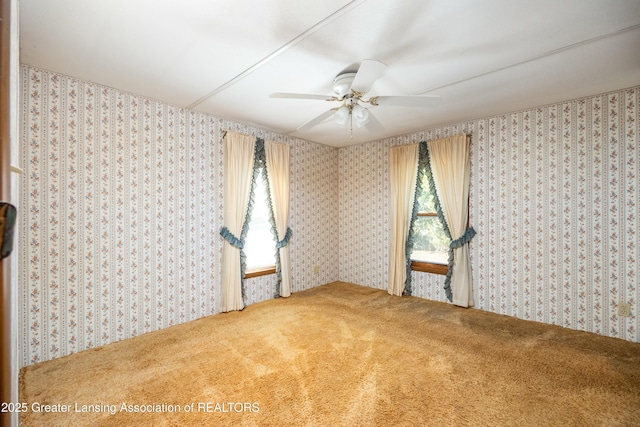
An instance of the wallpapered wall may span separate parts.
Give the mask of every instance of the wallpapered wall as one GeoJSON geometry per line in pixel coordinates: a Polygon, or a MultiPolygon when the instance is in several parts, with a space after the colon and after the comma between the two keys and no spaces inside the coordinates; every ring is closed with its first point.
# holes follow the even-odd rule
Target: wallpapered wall
{"type": "MultiPolygon", "coordinates": [[[[240,124],[28,66],[22,66],[21,165],[25,171],[22,184],[20,215],[19,311],[22,366],[43,361],[213,314],[219,311],[221,240],[218,231],[222,225],[222,130],[230,129],[291,145],[291,227],[294,233],[291,244],[293,292],[338,280],[338,252],[330,249],[338,246],[337,199],[338,177],[338,150],[240,124]],[[320,265],[320,274],[313,274],[312,265],[320,265]]],[[[275,275],[247,280],[247,304],[272,298],[275,288],[275,275]]]]}
{"type": "MultiPolygon", "coordinates": [[[[24,366],[181,323],[218,312],[221,242],[218,232],[222,224],[222,131],[230,129],[291,145],[291,245],[293,292],[339,279],[386,290],[388,254],[388,147],[465,132],[472,134],[471,223],[478,233],[471,245],[476,305],[478,309],[639,341],[638,261],[639,171],[638,145],[640,87],[420,132],[339,150],[204,114],[28,66],[22,66],[21,165],[25,170],[20,198],[19,262],[21,362],[24,366]],[[632,303],[632,318],[618,318],[614,310],[619,300],[632,303]],[[321,266],[319,274],[313,274],[313,265],[321,266]]],[[[413,272],[414,295],[444,302],[443,276],[413,272]]],[[[273,298],[275,275],[247,280],[247,304],[273,298]]]]}
{"type": "MultiPolygon", "coordinates": [[[[479,234],[470,242],[476,307],[484,310],[640,342],[639,260],[640,172],[639,159],[640,87],[458,124],[341,149],[339,162],[340,184],[340,279],[386,290],[388,255],[388,147],[464,133],[472,134],[471,153],[470,223],[479,234]],[[619,318],[615,312],[619,301],[631,303],[631,318],[619,318]]],[[[412,272],[414,295],[444,302],[443,276],[412,272]]]]}

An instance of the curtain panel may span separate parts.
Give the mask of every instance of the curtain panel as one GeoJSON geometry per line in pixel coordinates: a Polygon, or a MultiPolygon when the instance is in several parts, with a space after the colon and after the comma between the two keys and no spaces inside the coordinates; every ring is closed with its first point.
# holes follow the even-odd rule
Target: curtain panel
{"type": "Polygon", "coordinates": [[[290,150],[288,145],[267,140],[265,144],[266,158],[266,164],[269,187],[269,192],[271,196],[271,206],[275,223],[276,242],[276,273],[278,282],[277,289],[279,296],[288,297],[291,293],[291,269],[289,248],[288,243],[292,233],[288,226],[289,218],[290,188],[290,150]]]}
{"type": "Polygon", "coordinates": [[[255,137],[228,131],[225,136],[224,169],[224,205],[223,212],[225,225],[221,231],[224,241],[222,256],[222,270],[221,311],[225,312],[244,309],[244,305],[242,293],[242,270],[241,266],[242,234],[248,208],[251,191],[256,141],[255,137]]]}
{"type": "MultiPolygon", "coordinates": [[[[427,142],[430,166],[437,195],[452,241],[450,245],[449,268],[447,279],[451,286],[453,304],[465,307],[473,306],[472,274],[468,243],[475,234],[474,228],[467,228],[468,218],[468,205],[470,178],[470,149],[467,135],[463,134],[427,142]]],[[[450,285],[446,282],[445,287],[450,285]]]]}
{"type": "Polygon", "coordinates": [[[390,251],[388,285],[388,294],[400,296],[404,293],[407,277],[407,267],[408,261],[406,248],[413,211],[415,196],[418,171],[419,145],[414,144],[390,148],[389,168],[390,190],[390,251]]]}

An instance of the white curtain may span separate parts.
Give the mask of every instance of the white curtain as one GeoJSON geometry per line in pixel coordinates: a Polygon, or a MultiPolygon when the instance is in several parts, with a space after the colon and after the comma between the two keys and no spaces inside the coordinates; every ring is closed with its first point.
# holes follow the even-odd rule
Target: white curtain
{"type": "Polygon", "coordinates": [[[388,294],[400,296],[404,293],[407,276],[406,244],[409,232],[417,179],[419,152],[419,144],[414,144],[390,148],[390,161],[389,165],[390,183],[390,251],[388,286],[388,294]]]}
{"type": "Polygon", "coordinates": [[[290,258],[288,242],[292,231],[288,228],[289,214],[290,184],[289,146],[285,144],[269,141],[265,141],[265,147],[267,174],[269,179],[269,186],[272,202],[278,242],[277,246],[280,260],[280,296],[287,297],[291,295],[291,275],[290,258]]]}
{"type": "Polygon", "coordinates": [[[257,138],[232,132],[227,132],[225,139],[224,168],[224,227],[221,233],[225,239],[222,256],[222,280],[221,311],[226,312],[236,310],[242,310],[244,306],[242,295],[241,258],[240,252],[242,244],[240,240],[250,196],[256,139],[257,138]]]}
{"type": "Polygon", "coordinates": [[[470,151],[467,135],[464,134],[427,142],[432,173],[437,193],[447,225],[450,231],[453,245],[454,261],[451,276],[451,288],[453,295],[453,304],[465,307],[473,307],[473,297],[471,265],[469,255],[468,240],[476,233],[471,229],[467,230],[468,214],[468,204],[470,177],[470,151]]]}

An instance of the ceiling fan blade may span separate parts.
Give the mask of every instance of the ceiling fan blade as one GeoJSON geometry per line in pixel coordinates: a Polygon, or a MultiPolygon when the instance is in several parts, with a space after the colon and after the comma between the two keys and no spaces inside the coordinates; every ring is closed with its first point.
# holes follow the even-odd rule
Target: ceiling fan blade
{"type": "Polygon", "coordinates": [[[381,105],[397,106],[418,107],[429,107],[437,105],[442,102],[441,96],[380,96],[372,98],[374,104],[381,105]]]}
{"type": "Polygon", "coordinates": [[[333,96],[329,95],[304,94],[301,93],[273,93],[268,96],[271,98],[275,98],[298,99],[321,100],[330,101],[337,100],[337,98],[333,96]]]}
{"type": "Polygon", "coordinates": [[[363,60],[351,86],[351,90],[361,93],[367,93],[374,83],[382,74],[386,68],[388,66],[381,61],[373,60],[363,60]]]}
{"type": "Polygon", "coordinates": [[[300,131],[304,131],[308,130],[321,123],[332,116],[336,113],[336,109],[330,109],[302,125],[295,130],[300,131]]]}
{"type": "Polygon", "coordinates": [[[368,117],[368,121],[365,125],[366,128],[371,132],[380,132],[384,130],[385,128],[380,122],[373,114],[369,109],[368,117]]]}

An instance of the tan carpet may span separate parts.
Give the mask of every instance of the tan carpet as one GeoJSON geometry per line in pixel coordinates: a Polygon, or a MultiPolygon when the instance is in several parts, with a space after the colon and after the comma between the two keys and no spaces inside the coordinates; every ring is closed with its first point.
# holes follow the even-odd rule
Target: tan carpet
{"type": "Polygon", "coordinates": [[[247,307],[243,312],[221,314],[22,369],[20,398],[30,409],[20,417],[23,426],[179,426],[222,425],[397,426],[640,426],[640,348],[639,344],[410,297],[391,297],[384,291],[338,282],[247,307]],[[41,412],[45,410],[70,409],[70,413],[41,412]],[[176,405],[180,412],[169,412],[170,405],[176,405]],[[137,408],[155,412],[127,412],[137,408]]]}

